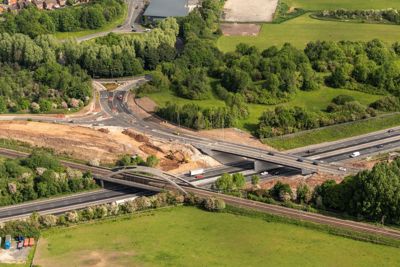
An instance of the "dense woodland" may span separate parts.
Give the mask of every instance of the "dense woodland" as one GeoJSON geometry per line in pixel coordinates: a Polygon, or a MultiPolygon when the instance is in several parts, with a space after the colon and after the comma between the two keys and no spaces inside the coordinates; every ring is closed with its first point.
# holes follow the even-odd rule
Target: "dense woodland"
{"type": "Polygon", "coordinates": [[[71,40],[62,43],[50,35],[42,35],[32,39],[26,35],[16,34],[0,33],[0,113],[9,112],[48,112],[57,109],[78,108],[89,102],[92,93],[90,76],[112,77],[141,74],[145,70],[153,70],[160,60],[167,62],[175,57],[174,46],[179,29],[178,25],[174,19],[168,19],[160,23],[159,28],[155,29],[144,37],[123,37],[112,35],[99,39],[95,42],[79,43],[71,40]]]}
{"type": "Polygon", "coordinates": [[[94,0],[87,4],[72,7],[68,7],[52,11],[40,10],[33,6],[33,5],[16,13],[6,13],[4,16],[4,21],[0,22],[0,32],[15,33],[20,33],[28,35],[33,38],[45,34],[49,34],[57,32],[70,32],[87,29],[96,29],[100,28],[123,14],[125,6],[124,0],[94,0]]]}
{"type": "Polygon", "coordinates": [[[79,171],[63,167],[57,159],[52,155],[48,153],[40,151],[34,151],[28,158],[19,160],[12,160],[8,159],[0,161],[0,206],[15,204],[26,201],[68,193],[96,188],[97,186],[90,173],[83,174],[79,171]]]}

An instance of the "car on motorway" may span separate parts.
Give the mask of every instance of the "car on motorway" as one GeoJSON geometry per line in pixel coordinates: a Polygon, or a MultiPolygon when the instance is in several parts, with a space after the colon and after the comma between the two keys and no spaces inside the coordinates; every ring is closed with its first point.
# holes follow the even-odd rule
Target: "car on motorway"
{"type": "Polygon", "coordinates": [[[354,158],[359,156],[362,154],[358,151],[354,152],[349,156],[352,158],[354,158]]]}
{"type": "Polygon", "coordinates": [[[204,177],[204,175],[196,175],[195,178],[198,179],[203,179],[204,177]]]}
{"type": "Polygon", "coordinates": [[[319,165],[319,162],[317,161],[313,161],[313,163],[311,164],[315,165],[319,165]]]}
{"type": "Polygon", "coordinates": [[[395,131],[392,129],[390,129],[386,132],[391,133],[395,131]]]}
{"type": "Polygon", "coordinates": [[[298,158],[297,161],[300,162],[304,162],[304,159],[300,158],[298,158]]]}
{"type": "Polygon", "coordinates": [[[264,171],[260,173],[262,176],[268,175],[269,174],[268,171],[264,171]]]}
{"type": "Polygon", "coordinates": [[[378,145],[377,144],[377,148],[383,148],[385,146],[382,144],[378,145]]]}
{"type": "Polygon", "coordinates": [[[276,155],[272,152],[268,152],[268,155],[272,156],[276,155]]]}
{"type": "Polygon", "coordinates": [[[339,167],[338,170],[346,172],[344,171],[347,171],[347,169],[343,167],[339,167]]]}

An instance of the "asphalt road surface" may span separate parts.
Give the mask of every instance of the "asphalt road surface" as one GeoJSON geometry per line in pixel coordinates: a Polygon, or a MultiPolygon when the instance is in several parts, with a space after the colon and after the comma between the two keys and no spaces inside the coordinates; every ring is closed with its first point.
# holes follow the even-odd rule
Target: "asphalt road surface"
{"type": "Polygon", "coordinates": [[[104,200],[105,203],[110,202],[111,198],[113,200],[123,199],[142,195],[150,193],[140,189],[117,186],[110,186],[110,189],[103,189],[90,192],[81,193],[68,196],[60,197],[38,201],[34,201],[0,208],[0,221],[5,218],[16,217],[28,214],[35,212],[39,212],[39,213],[44,211],[65,208],[79,204],[85,203],[88,206],[93,205],[90,203],[98,202],[104,200]]]}

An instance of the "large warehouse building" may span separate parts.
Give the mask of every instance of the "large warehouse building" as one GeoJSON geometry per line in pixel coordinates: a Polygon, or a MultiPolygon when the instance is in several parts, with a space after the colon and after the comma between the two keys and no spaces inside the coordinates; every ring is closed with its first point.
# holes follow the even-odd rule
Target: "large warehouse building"
{"type": "Polygon", "coordinates": [[[169,17],[183,17],[188,15],[190,11],[192,11],[197,5],[199,1],[197,0],[151,0],[148,6],[143,15],[143,19],[145,23],[150,23],[162,19],[169,17]]]}

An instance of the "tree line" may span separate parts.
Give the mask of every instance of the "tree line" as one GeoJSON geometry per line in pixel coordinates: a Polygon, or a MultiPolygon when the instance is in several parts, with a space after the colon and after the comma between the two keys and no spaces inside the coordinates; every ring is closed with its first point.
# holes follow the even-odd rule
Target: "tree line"
{"type": "Polygon", "coordinates": [[[353,20],[365,22],[386,23],[400,24],[400,15],[398,10],[390,8],[386,9],[380,10],[368,9],[370,10],[350,10],[344,9],[328,10],[324,10],[316,13],[315,16],[322,18],[328,18],[342,20],[353,20]]]}
{"type": "Polygon", "coordinates": [[[95,0],[87,4],[74,7],[66,7],[61,9],[49,11],[44,10],[40,10],[31,5],[17,13],[5,13],[2,22],[0,22],[0,32],[16,33],[20,33],[28,35],[33,38],[40,35],[58,32],[71,32],[86,29],[97,29],[112,21],[123,14],[125,7],[125,2],[121,0],[95,0]]]}
{"type": "MultiPolygon", "coordinates": [[[[333,99],[324,112],[313,112],[297,106],[293,107],[294,108],[279,106],[272,110],[265,111],[259,119],[259,123],[256,132],[260,138],[265,138],[294,133],[303,130],[308,130],[335,124],[358,120],[376,116],[376,111],[370,107],[363,106],[352,97],[347,95],[339,95],[333,99]]],[[[375,106],[375,103],[381,103],[378,101],[370,105],[375,106]]]]}
{"type": "Polygon", "coordinates": [[[7,159],[0,163],[0,189],[2,193],[0,196],[0,206],[15,204],[35,199],[53,196],[65,193],[71,193],[96,188],[97,186],[91,174],[89,173],[83,173],[79,171],[63,167],[60,162],[47,152],[41,151],[34,151],[28,158],[15,160],[7,159]]]}

